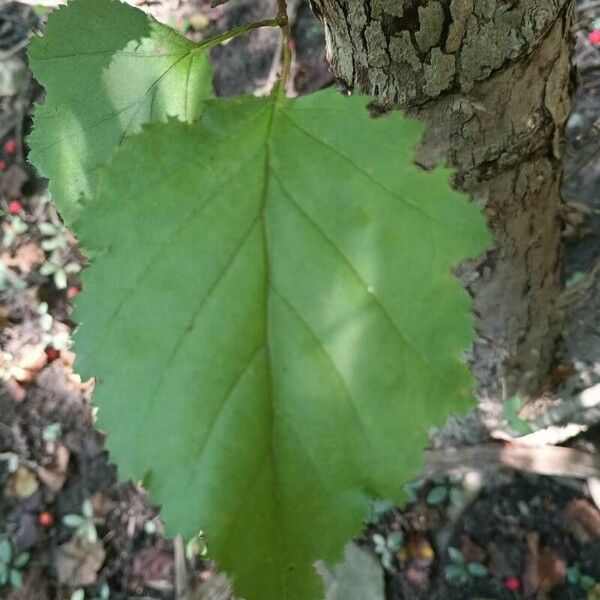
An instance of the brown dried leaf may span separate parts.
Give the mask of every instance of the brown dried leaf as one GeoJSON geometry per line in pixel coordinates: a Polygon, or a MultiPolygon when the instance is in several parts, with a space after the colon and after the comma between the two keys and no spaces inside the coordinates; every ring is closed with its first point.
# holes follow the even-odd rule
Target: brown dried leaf
{"type": "Polygon", "coordinates": [[[69,541],[59,547],[55,557],[55,566],[58,579],[61,584],[76,588],[94,584],[97,580],[97,575],[104,562],[106,555],[103,545],[101,541],[91,542],[74,535],[69,541]]]}
{"type": "Polygon", "coordinates": [[[165,590],[172,587],[172,575],[174,563],[174,559],[172,551],[155,547],[142,550],[134,556],[133,567],[133,575],[146,586],[154,589],[165,590]]]}
{"type": "Polygon", "coordinates": [[[485,563],[487,556],[486,551],[477,545],[467,536],[463,535],[461,539],[460,549],[467,563],[485,563]]]}
{"type": "Polygon", "coordinates": [[[584,499],[573,499],[568,504],[565,511],[565,522],[567,530],[582,544],[586,544],[600,539],[600,513],[597,508],[584,499]]]}
{"type": "Polygon", "coordinates": [[[29,382],[33,381],[39,372],[47,363],[48,358],[43,344],[27,344],[22,347],[20,351],[19,356],[13,370],[15,379],[20,382],[29,382]]]}
{"type": "Polygon", "coordinates": [[[5,261],[8,266],[18,268],[22,274],[27,275],[37,266],[42,264],[45,260],[45,253],[38,244],[33,242],[20,246],[17,250],[14,257],[6,256],[5,261]]]}
{"type": "Polygon", "coordinates": [[[6,489],[7,494],[21,499],[30,497],[39,489],[39,482],[35,474],[25,467],[20,466],[15,473],[11,476],[6,489]]]}
{"type": "Polygon", "coordinates": [[[555,550],[549,547],[544,547],[539,554],[538,563],[538,576],[540,584],[540,589],[544,592],[549,592],[558,586],[563,584],[565,580],[567,569],[567,565],[563,557],[555,550]]]}
{"type": "Polygon", "coordinates": [[[23,186],[29,177],[26,171],[19,164],[12,164],[3,174],[0,185],[0,191],[5,198],[11,199],[20,195],[23,186]]]}
{"type": "Polygon", "coordinates": [[[53,491],[56,492],[60,491],[64,485],[67,475],[67,471],[70,455],[70,451],[63,445],[57,445],[55,453],[55,460],[53,465],[49,467],[38,467],[37,472],[38,478],[48,487],[53,491]]]}
{"type": "Polygon", "coordinates": [[[18,403],[23,401],[26,396],[26,390],[12,377],[7,380],[4,383],[6,387],[14,401],[18,403]]]}

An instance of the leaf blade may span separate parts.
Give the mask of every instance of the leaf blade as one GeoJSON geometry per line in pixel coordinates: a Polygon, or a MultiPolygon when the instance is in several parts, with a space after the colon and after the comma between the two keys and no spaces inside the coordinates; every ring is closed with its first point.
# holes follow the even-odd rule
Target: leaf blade
{"type": "Polygon", "coordinates": [[[458,411],[470,403],[471,376],[458,357],[472,337],[468,298],[451,275],[452,262],[480,252],[489,240],[481,215],[447,187],[443,170],[421,204],[402,196],[402,187],[418,191],[432,177],[390,158],[390,148],[400,141],[400,151],[409,157],[421,129],[397,115],[392,122],[374,125],[365,110],[366,99],[344,99],[329,91],[304,100],[242,99],[208,102],[200,125],[154,124],[127,141],[108,166],[97,196],[75,226],[84,247],[96,255],[94,267],[84,277],[86,293],[78,298],[78,314],[84,325],[76,336],[79,368],[99,377],[100,424],[110,431],[109,446],[121,463],[124,476],[138,478],[152,465],[152,491],[171,529],[191,534],[200,526],[207,531],[210,549],[234,575],[241,594],[251,600],[264,597],[306,599],[318,596],[319,583],[310,566],[319,558],[335,562],[348,538],[360,528],[371,495],[401,500],[400,483],[415,473],[428,427],[442,419],[448,407],[458,411]],[[309,142],[306,134],[289,124],[291,114],[302,125],[327,134],[326,144],[309,142]],[[147,175],[147,160],[163,148],[156,174],[147,175]],[[361,149],[348,145],[343,134],[351,122],[361,149]],[[449,234],[436,208],[454,220],[456,232],[449,234]],[[431,296],[447,323],[421,304],[431,296]],[[248,548],[264,562],[259,574],[248,548]],[[406,281],[399,277],[397,263],[410,270],[406,281]],[[412,323],[416,306],[423,333],[412,323]],[[349,112],[332,125],[329,115],[349,112]],[[431,398],[449,397],[446,407],[431,398]],[[143,189],[134,182],[145,174],[143,189]],[[425,223],[425,236],[414,233],[425,223]],[[384,165],[380,145],[388,151],[384,165]]]}
{"type": "Polygon", "coordinates": [[[211,69],[205,52],[199,47],[137,9],[115,0],[74,0],[50,16],[44,37],[34,39],[28,53],[33,74],[47,89],[46,103],[36,109],[33,132],[30,137],[31,160],[50,181],[50,190],[65,221],[69,224],[76,216],[82,196],[91,197],[95,188],[98,171],[127,134],[138,131],[142,123],[164,120],[171,115],[191,122],[199,115],[202,100],[211,95],[211,69]]]}

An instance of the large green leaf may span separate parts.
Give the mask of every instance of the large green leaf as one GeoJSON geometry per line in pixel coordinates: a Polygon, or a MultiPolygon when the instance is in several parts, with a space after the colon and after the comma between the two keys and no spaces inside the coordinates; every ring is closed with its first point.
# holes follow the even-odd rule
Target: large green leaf
{"type": "Polygon", "coordinates": [[[34,75],[47,90],[46,103],[36,110],[34,131],[30,138],[31,160],[50,181],[50,191],[66,222],[73,220],[80,195],[92,195],[99,169],[127,134],[138,131],[142,123],[164,120],[168,115],[191,121],[199,116],[201,101],[212,94],[211,69],[202,46],[194,44],[171,29],[158,23],[141,11],[114,0],[75,0],[49,17],[44,37],[33,39],[29,51],[29,58],[34,75]]]}
{"type": "Polygon", "coordinates": [[[125,478],[141,478],[148,471],[152,499],[161,503],[169,531],[191,535],[200,527],[207,529],[211,551],[233,575],[240,594],[248,600],[315,600],[320,586],[311,566],[316,559],[339,560],[345,542],[359,530],[372,496],[400,499],[400,485],[418,471],[428,428],[472,403],[471,377],[460,355],[472,340],[471,302],[451,273],[452,265],[485,249],[489,237],[479,210],[450,188],[446,169],[427,174],[412,164],[412,154],[423,129],[397,113],[378,121],[369,118],[363,97],[346,98],[330,90],[297,101],[274,97],[208,101],[199,124],[154,124],[124,143],[100,180],[98,193],[74,228],[92,259],[76,314],[82,325],[75,341],[79,370],[98,379],[99,425],[109,431],[109,446],[125,478]]]}

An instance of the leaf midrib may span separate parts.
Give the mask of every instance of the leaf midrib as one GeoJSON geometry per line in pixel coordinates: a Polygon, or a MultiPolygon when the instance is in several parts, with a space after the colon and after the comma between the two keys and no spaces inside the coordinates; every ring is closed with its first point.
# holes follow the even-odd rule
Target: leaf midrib
{"type": "Polygon", "coordinates": [[[270,97],[271,106],[266,129],[264,150],[265,154],[263,175],[264,179],[260,209],[261,237],[263,246],[264,274],[265,283],[264,288],[264,344],[266,352],[268,387],[270,414],[270,426],[268,451],[272,464],[274,483],[274,504],[276,513],[275,518],[278,525],[279,565],[280,593],[282,600],[287,600],[288,596],[284,570],[281,562],[287,562],[287,555],[283,537],[283,530],[284,516],[279,484],[280,478],[276,455],[275,442],[275,436],[276,422],[279,417],[275,401],[274,387],[273,358],[270,321],[271,321],[272,300],[271,291],[271,270],[268,234],[268,227],[266,222],[271,166],[271,140],[276,111],[281,97],[281,90],[276,88],[270,97]]]}

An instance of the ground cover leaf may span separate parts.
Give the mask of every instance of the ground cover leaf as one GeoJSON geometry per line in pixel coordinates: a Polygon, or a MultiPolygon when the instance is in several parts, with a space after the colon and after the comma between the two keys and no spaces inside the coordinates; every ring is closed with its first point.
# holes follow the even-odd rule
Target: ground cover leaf
{"type": "Polygon", "coordinates": [[[206,53],[201,46],[193,43],[139,10],[115,0],[74,0],[50,15],[43,37],[34,39],[29,47],[29,59],[34,75],[47,90],[45,103],[36,109],[33,132],[30,137],[31,159],[43,175],[49,177],[52,196],[67,224],[74,217],[81,195],[90,196],[93,192],[99,168],[127,134],[138,131],[142,123],[164,120],[168,115],[191,121],[198,117],[201,101],[212,94],[211,70],[206,53]]]}
{"type": "Polygon", "coordinates": [[[191,537],[201,527],[207,531],[210,553],[231,573],[239,595],[249,600],[315,600],[323,595],[313,564],[318,558],[332,564],[341,558],[344,545],[359,530],[373,496],[401,500],[400,486],[417,473],[429,427],[472,404],[472,378],[460,356],[473,337],[470,299],[450,270],[458,261],[482,252],[490,240],[480,211],[448,186],[448,170],[425,173],[411,162],[423,129],[397,113],[375,121],[368,116],[365,98],[346,98],[330,90],[297,101],[278,97],[208,100],[198,123],[167,122],[145,126],[141,134],[127,138],[103,172],[96,194],[74,228],[93,265],[84,276],[84,293],[79,296],[75,318],[82,324],[76,336],[77,367],[84,376],[96,375],[100,426],[109,432],[109,447],[123,477],[147,480],[153,500],[161,504],[168,529],[191,537]]]}

